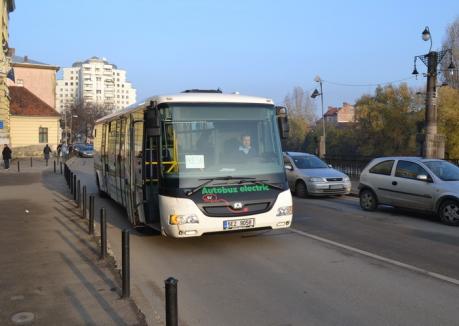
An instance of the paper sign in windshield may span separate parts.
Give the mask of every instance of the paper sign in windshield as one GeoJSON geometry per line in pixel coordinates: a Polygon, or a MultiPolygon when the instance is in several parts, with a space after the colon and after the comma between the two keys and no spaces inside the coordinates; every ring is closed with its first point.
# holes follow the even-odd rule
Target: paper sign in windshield
{"type": "Polygon", "coordinates": [[[205,168],[204,159],[204,155],[185,155],[185,160],[186,168],[189,169],[203,169],[205,168]]]}

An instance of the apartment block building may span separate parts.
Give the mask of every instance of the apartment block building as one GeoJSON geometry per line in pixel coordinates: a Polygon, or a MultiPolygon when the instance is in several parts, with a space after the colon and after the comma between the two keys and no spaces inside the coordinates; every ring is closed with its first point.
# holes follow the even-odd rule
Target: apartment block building
{"type": "Polygon", "coordinates": [[[71,67],[63,68],[63,75],[62,79],[57,80],[56,91],[56,110],[61,112],[72,105],[77,103],[81,103],[106,106],[116,110],[120,110],[136,102],[136,91],[131,84],[126,78],[126,70],[118,69],[116,65],[110,63],[104,58],[92,57],[84,62],[75,62],[71,67]]]}

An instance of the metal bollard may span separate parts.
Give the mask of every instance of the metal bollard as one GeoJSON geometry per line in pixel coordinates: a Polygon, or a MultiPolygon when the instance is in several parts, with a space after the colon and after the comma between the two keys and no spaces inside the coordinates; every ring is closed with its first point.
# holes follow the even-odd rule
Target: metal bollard
{"type": "Polygon", "coordinates": [[[56,162],[54,159],[54,173],[56,173],[56,162]]]}
{"type": "Polygon", "coordinates": [[[129,237],[129,231],[128,229],[124,229],[123,231],[122,229],[122,298],[129,298],[130,296],[130,260],[129,237]]]}
{"type": "Polygon", "coordinates": [[[63,174],[62,163],[63,162],[59,162],[60,168],[60,174],[62,175],[63,174]]]}
{"type": "Polygon", "coordinates": [[[77,198],[76,203],[78,208],[82,207],[81,206],[81,186],[79,178],[77,181],[77,198]]]}
{"type": "Polygon", "coordinates": [[[76,201],[77,192],[76,185],[76,174],[73,174],[73,182],[72,180],[73,188],[73,200],[76,201]]]}
{"type": "Polygon", "coordinates": [[[33,160],[31,156],[30,158],[30,167],[34,166],[33,165],[33,161],[31,160],[33,160]]]}
{"type": "Polygon", "coordinates": [[[87,189],[85,184],[83,187],[82,201],[82,205],[83,209],[82,218],[86,218],[87,202],[87,189]]]}
{"type": "Polygon", "coordinates": [[[178,318],[177,295],[177,286],[178,280],[170,276],[165,282],[165,288],[166,310],[166,326],[178,326],[178,318]]]}
{"type": "Polygon", "coordinates": [[[73,174],[70,170],[69,172],[69,185],[71,194],[73,194],[73,174]]]}
{"type": "Polygon", "coordinates": [[[17,165],[18,172],[20,172],[20,162],[18,158],[17,165]]]}
{"type": "Polygon", "coordinates": [[[89,198],[89,219],[88,228],[88,232],[90,235],[94,234],[94,202],[95,198],[94,195],[90,195],[89,198]]]}
{"type": "Polygon", "coordinates": [[[107,255],[107,237],[106,218],[106,212],[105,208],[101,208],[100,211],[100,222],[101,246],[100,259],[105,259],[107,255]]]}

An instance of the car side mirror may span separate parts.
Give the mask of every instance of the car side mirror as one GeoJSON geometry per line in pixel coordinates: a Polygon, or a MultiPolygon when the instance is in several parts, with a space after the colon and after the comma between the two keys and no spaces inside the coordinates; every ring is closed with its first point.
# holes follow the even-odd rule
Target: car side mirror
{"type": "Polygon", "coordinates": [[[330,164],[328,164],[329,169],[330,168],[332,168],[334,167],[330,164]]]}
{"type": "Polygon", "coordinates": [[[288,170],[292,171],[293,170],[293,166],[290,164],[285,164],[284,166],[286,170],[288,170]]]}
{"type": "Polygon", "coordinates": [[[432,182],[431,178],[428,176],[424,174],[420,174],[422,175],[417,175],[416,179],[419,180],[427,182],[432,182]]]}

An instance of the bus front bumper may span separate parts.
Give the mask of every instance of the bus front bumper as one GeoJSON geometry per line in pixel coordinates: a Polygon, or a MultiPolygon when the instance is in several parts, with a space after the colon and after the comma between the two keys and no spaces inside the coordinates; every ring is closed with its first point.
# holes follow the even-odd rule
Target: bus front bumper
{"type": "Polygon", "coordinates": [[[163,234],[174,238],[193,237],[200,236],[206,233],[225,232],[232,231],[253,230],[267,228],[275,229],[291,227],[292,218],[292,199],[290,189],[279,194],[272,208],[268,211],[263,213],[251,215],[228,217],[210,217],[205,215],[191,199],[163,196],[159,196],[161,220],[161,229],[163,234]],[[189,223],[179,224],[171,224],[171,216],[176,216],[189,221],[189,223]]]}

